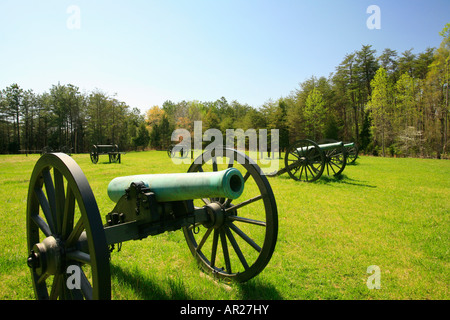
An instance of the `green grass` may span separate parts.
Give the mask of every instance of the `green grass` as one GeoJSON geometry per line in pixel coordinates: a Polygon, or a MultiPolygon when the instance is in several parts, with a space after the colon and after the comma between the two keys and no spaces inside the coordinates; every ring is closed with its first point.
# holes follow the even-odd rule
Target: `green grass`
{"type": "MultiPolygon", "coordinates": [[[[277,201],[279,220],[278,242],[272,260],[260,275],[244,284],[233,283],[228,285],[210,279],[199,270],[188,249],[182,231],[171,232],[138,241],[130,241],[123,244],[121,252],[111,253],[112,299],[364,299],[449,299],[450,273],[450,161],[439,160],[360,157],[355,165],[347,166],[341,179],[323,176],[319,181],[310,184],[296,182],[285,175],[269,179],[277,201]],[[375,264],[381,269],[381,289],[368,289],[366,282],[369,276],[366,268],[375,264]]],[[[39,155],[0,155],[0,194],[3,204],[0,216],[0,299],[34,299],[29,271],[27,265],[25,212],[28,184],[32,169],[39,155]]],[[[95,195],[103,219],[114,205],[107,196],[106,188],[110,180],[117,176],[146,173],[186,172],[189,165],[174,165],[164,152],[154,151],[124,154],[121,164],[108,164],[102,156],[97,166],[91,163],[88,154],[72,155],[86,175],[95,195]]]]}

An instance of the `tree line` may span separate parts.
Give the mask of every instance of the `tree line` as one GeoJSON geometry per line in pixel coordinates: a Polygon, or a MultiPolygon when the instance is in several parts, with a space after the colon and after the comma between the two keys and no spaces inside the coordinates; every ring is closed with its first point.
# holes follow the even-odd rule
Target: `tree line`
{"type": "Polygon", "coordinates": [[[229,102],[223,97],[214,101],[166,101],[160,106],[153,106],[143,114],[136,108],[131,108],[125,103],[98,90],[83,94],[75,85],[53,85],[48,92],[38,94],[14,84],[0,91],[0,153],[14,153],[25,150],[40,150],[47,145],[56,151],[66,145],[74,152],[88,152],[93,144],[118,144],[121,150],[134,150],[141,148],[166,149],[171,143],[171,132],[177,128],[183,128],[193,132],[194,121],[202,121],[202,129],[216,128],[225,133],[226,129],[270,129],[279,129],[280,150],[285,149],[293,141],[306,138],[318,141],[329,139],[357,142],[363,152],[376,155],[435,157],[448,157],[449,151],[449,94],[450,22],[441,30],[442,41],[439,48],[429,48],[415,55],[412,48],[402,53],[387,48],[380,55],[369,45],[363,45],[361,49],[345,55],[340,63],[328,77],[312,76],[304,81],[286,97],[268,101],[258,108],[235,101],[229,102]]]}
{"type": "Polygon", "coordinates": [[[45,148],[49,148],[55,151],[64,151],[77,153],[90,151],[93,144],[116,144],[124,150],[130,150],[148,144],[149,134],[146,129],[145,120],[139,109],[135,108],[131,109],[127,104],[98,90],[83,94],[77,86],[70,84],[64,85],[58,84],[52,86],[48,92],[37,94],[30,89],[26,90],[15,83],[0,91],[0,153],[38,153],[45,148]]]}

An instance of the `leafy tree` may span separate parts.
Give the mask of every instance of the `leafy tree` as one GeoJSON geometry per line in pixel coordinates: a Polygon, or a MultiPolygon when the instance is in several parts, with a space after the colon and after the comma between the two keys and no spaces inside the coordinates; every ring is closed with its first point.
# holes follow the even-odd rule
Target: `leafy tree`
{"type": "Polygon", "coordinates": [[[21,145],[20,124],[20,117],[23,95],[24,91],[19,85],[15,83],[3,90],[4,102],[6,114],[7,117],[11,117],[13,120],[13,130],[14,134],[12,142],[8,147],[9,151],[16,152],[20,149],[21,145]]]}
{"type": "Polygon", "coordinates": [[[174,128],[170,123],[167,116],[163,115],[160,126],[161,146],[163,149],[167,149],[171,142],[171,135],[174,129],[174,128]]]}
{"type": "Polygon", "coordinates": [[[203,119],[202,127],[204,131],[205,131],[211,128],[219,129],[220,127],[220,119],[216,112],[214,107],[210,107],[203,119]]]}
{"type": "Polygon", "coordinates": [[[374,134],[374,136],[381,140],[382,150],[383,157],[386,153],[386,140],[391,128],[390,120],[392,113],[391,106],[392,108],[392,99],[391,97],[392,89],[388,80],[387,71],[383,68],[379,68],[371,83],[372,89],[372,95],[370,103],[369,101],[369,106],[371,113],[372,123],[372,127],[374,134]]]}
{"type": "Polygon", "coordinates": [[[392,50],[388,48],[386,48],[383,52],[378,58],[381,67],[383,67],[386,71],[388,75],[392,80],[395,83],[398,77],[398,61],[397,56],[398,58],[397,52],[396,50],[392,50]]]}
{"type": "Polygon", "coordinates": [[[324,127],[324,121],[327,110],[323,98],[322,94],[318,88],[314,88],[309,94],[305,102],[305,106],[304,113],[307,127],[308,127],[309,136],[314,140],[318,140],[318,136],[321,134],[324,127]]]}
{"type": "Polygon", "coordinates": [[[342,123],[344,140],[351,140],[350,136],[353,136],[355,141],[359,142],[359,122],[358,91],[359,93],[358,85],[359,81],[358,74],[358,70],[356,58],[356,54],[347,54],[342,62],[336,69],[336,73],[333,75],[332,80],[333,89],[335,93],[335,103],[336,109],[342,123]]]}
{"type": "Polygon", "coordinates": [[[399,79],[395,85],[395,91],[396,103],[394,116],[395,126],[402,130],[403,130],[411,126],[416,127],[418,117],[416,105],[416,81],[409,75],[410,74],[406,72],[401,75],[399,79]]]}
{"type": "Polygon", "coordinates": [[[153,107],[148,110],[147,110],[145,119],[150,129],[152,128],[154,124],[160,124],[162,118],[165,113],[165,110],[160,108],[159,106],[153,106],[153,107]]]}
{"type": "Polygon", "coordinates": [[[360,96],[360,100],[363,105],[371,95],[371,82],[374,77],[379,66],[377,60],[375,56],[376,50],[373,50],[371,45],[363,45],[360,51],[356,51],[356,58],[357,66],[356,70],[360,83],[360,89],[361,91],[360,96]]]}
{"type": "Polygon", "coordinates": [[[288,109],[288,99],[284,98],[280,98],[277,102],[269,101],[264,104],[262,108],[262,115],[266,120],[266,127],[268,130],[268,140],[271,141],[271,129],[279,129],[279,147],[280,151],[284,150],[288,147],[289,143],[289,131],[287,115],[288,109]]]}
{"type": "Polygon", "coordinates": [[[151,138],[146,126],[144,122],[142,122],[139,126],[137,136],[133,138],[133,144],[136,150],[138,147],[142,147],[142,149],[145,149],[149,143],[149,142],[151,138]]]}

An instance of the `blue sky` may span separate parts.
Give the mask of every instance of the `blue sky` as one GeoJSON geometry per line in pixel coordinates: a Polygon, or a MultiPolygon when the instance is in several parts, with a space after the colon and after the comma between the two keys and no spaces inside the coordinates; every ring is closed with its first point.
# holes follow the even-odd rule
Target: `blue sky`
{"type": "Polygon", "coordinates": [[[405,1],[357,0],[340,1],[260,0],[182,0],[138,1],[106,0],[84,1],[44,0],[38,1],[0,0],[0,89],[17,82],[23,89],[32,89],[38,93],[48,91],[53,84],[73,84],[88,92],[98,89],[144,111],[167,100],[177,101],[186,100],[215,101],[223,96],[229,101],[235,100],[257,107],[269,100],[289,95],[300,83],[312,76],[328,76],[344,58],[345,54],[359,50],[362,45],[369,44],[380,54],[386,47],[401,53],[413,47],[413,53],[421,53],[428,47],[438,47],[441,41],[439,32],[450,19],[450,0],[405,1]],[[370,30],[365,23],[372,14],[365,12],[370,5],[377,5],[380,9],[381,28],[370,30]],[[67,11],[72,5],[79,9],[78,21],[74,11],[67,11]],[[79,28],[73,28],[73,21],[79,22],[79,28]]]}

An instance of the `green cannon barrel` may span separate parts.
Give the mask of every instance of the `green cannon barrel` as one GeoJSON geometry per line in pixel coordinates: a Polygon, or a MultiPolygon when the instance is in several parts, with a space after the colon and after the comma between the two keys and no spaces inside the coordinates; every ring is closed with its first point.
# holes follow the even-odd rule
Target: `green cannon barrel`
{"type": "MultiPolygon", "coordinates": [[[[328,150],[342,147],[343,146],[343,142],[334,142],[336,143],[332,143],[322,144],[318,145],[321,150],[328,150]]],[[[305,152],[314,148],[316,147],[312,146],[297,148],[297,151],[301,153],[301,152],[305,152]]]]}
{"type": "Polygon", "coordinates": [[[321,144],[318,146],[323,150],[327,150],[339,148],[343,146],[343,142],[337,142],[333,143],[321,144]]]}
{"type": "Polygon", "coordinates": [[[344,144],[344,147],[348,148],[356,146],[355,145],[355,143],[353,142],[348,143],[344,144]]]}
{"type": "Polygon", "coordinates": [[[151,174],[117,177],[110,182],[107,189],[108,195],[112,201],[117,202],[125,194],[125,190],[134,182],[143,182],[155,195],[157,202],[163,202],[187,200],[205,198],[227,198],[236,199],[242,194],[244,187],[244,180],[240,171],[235,168],[228,168],[227,170],[212,172],[199,172],[185,173],[163,174],[151,174]]]}

